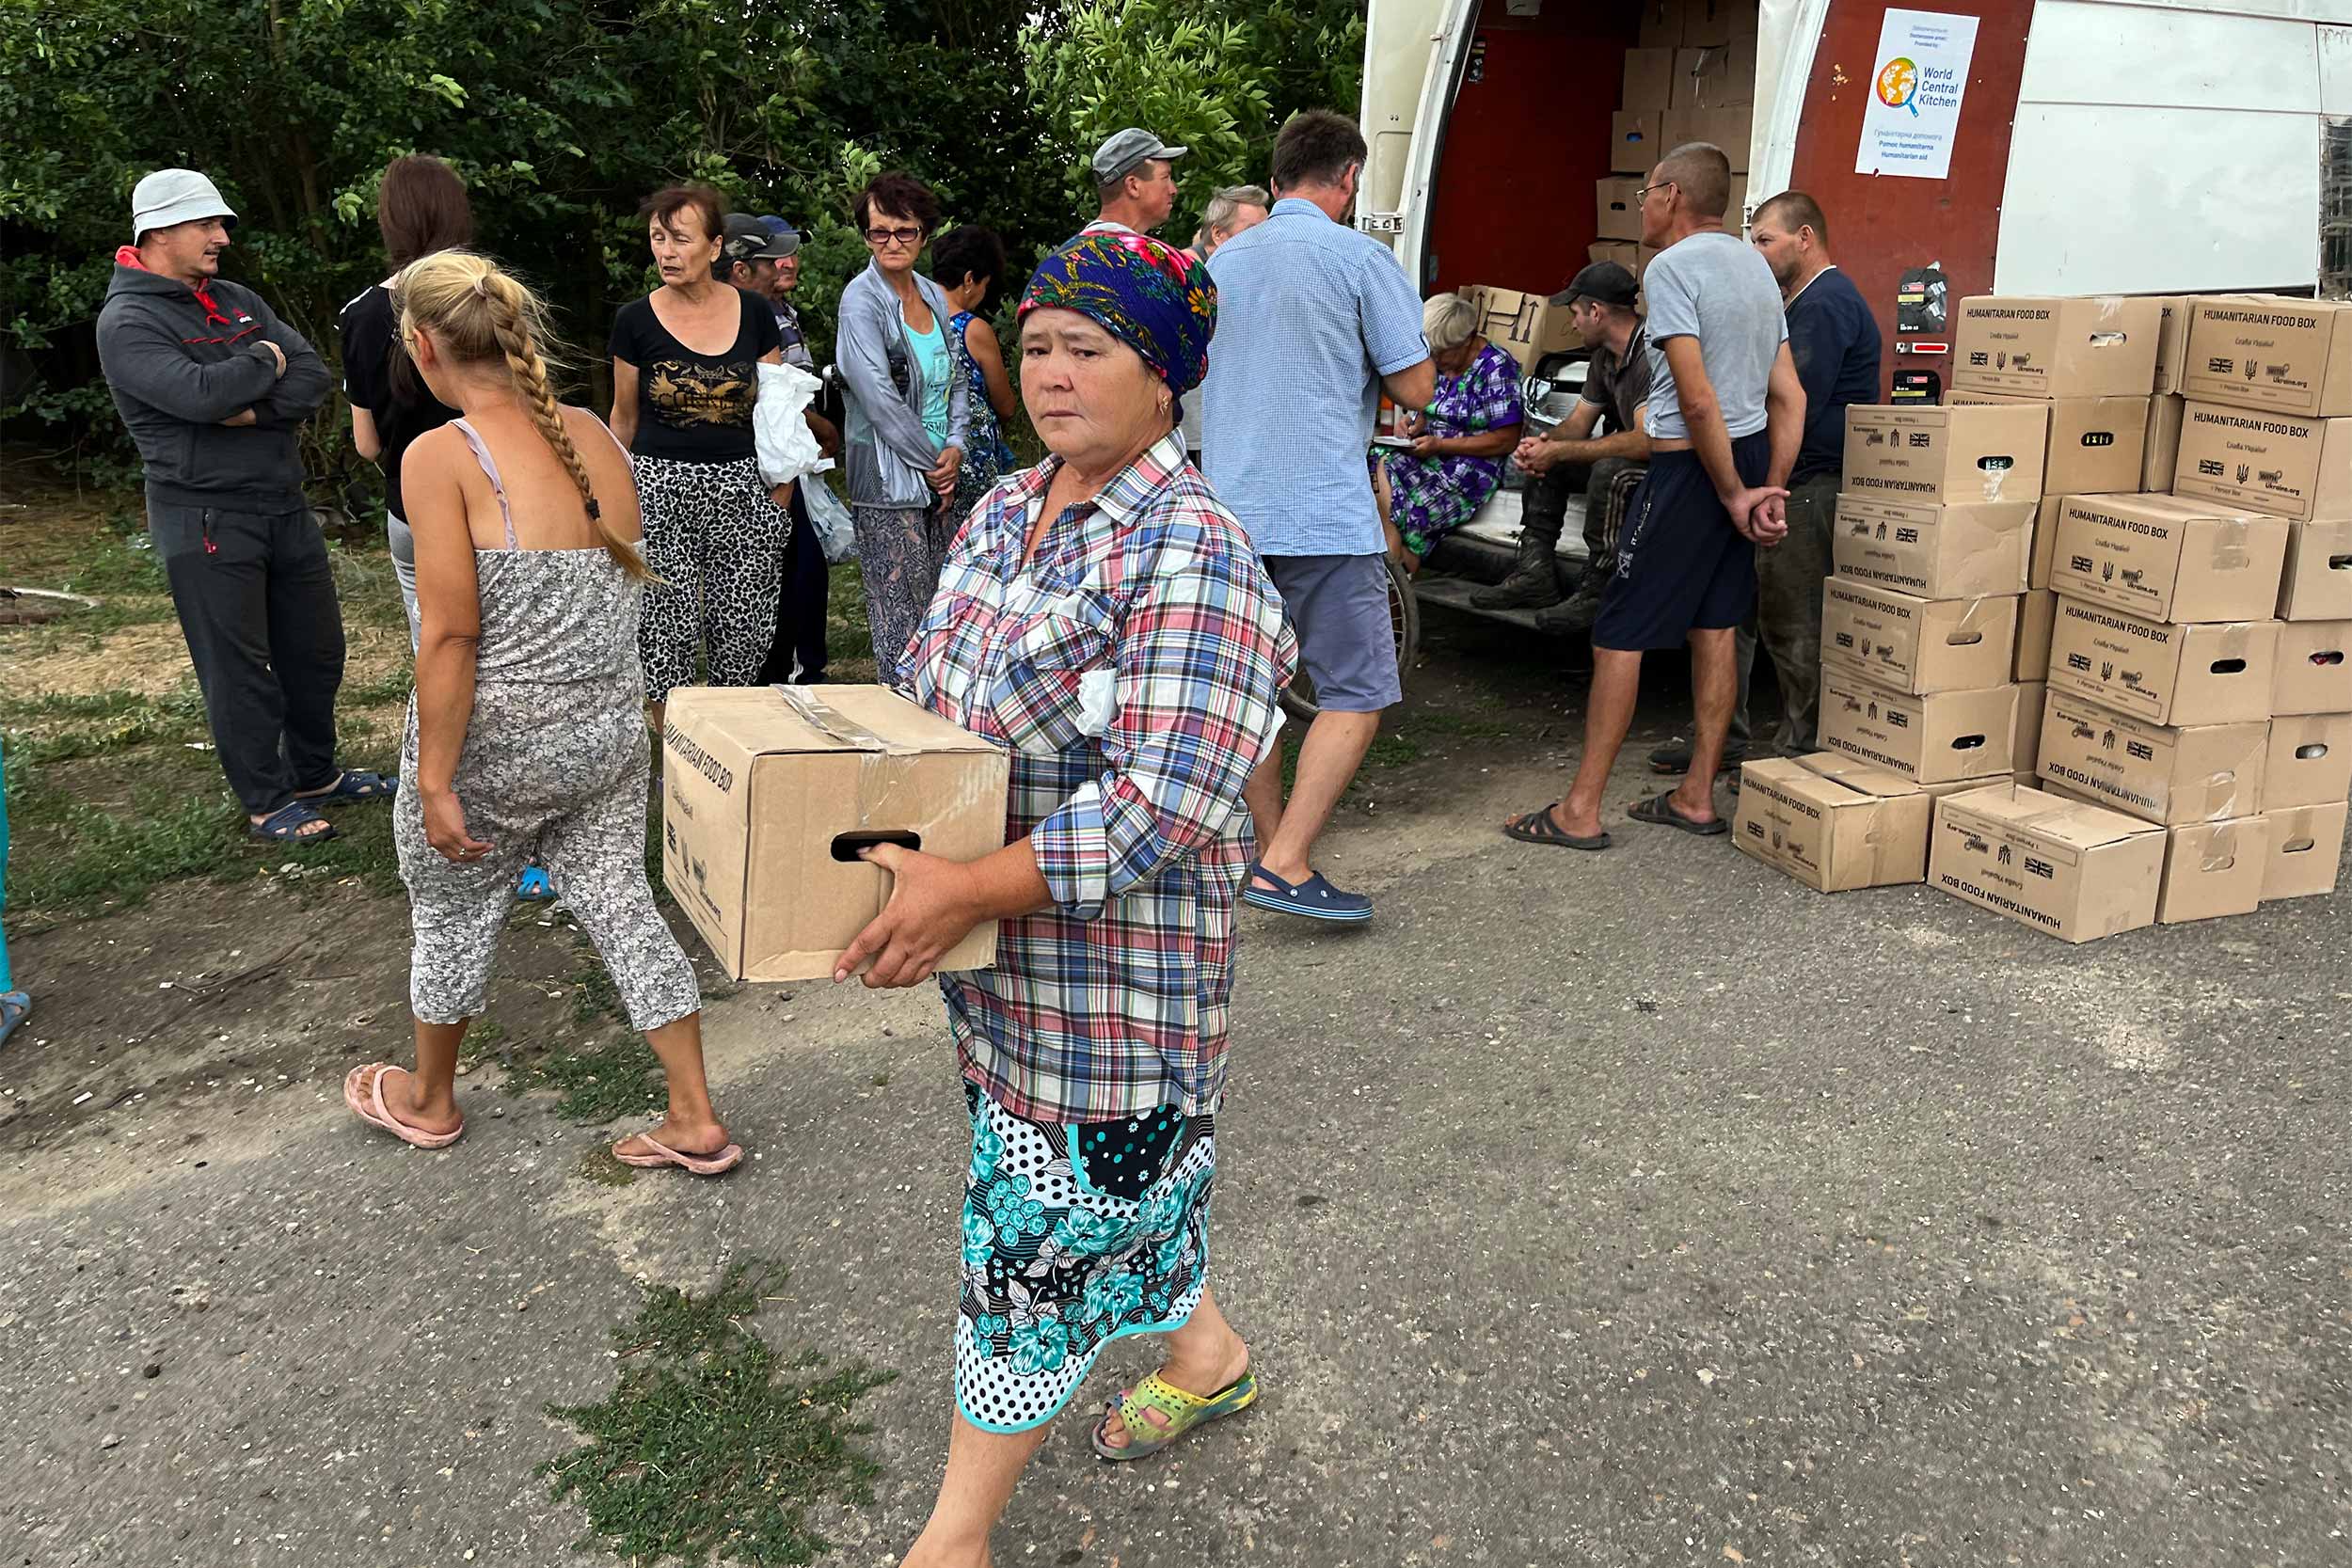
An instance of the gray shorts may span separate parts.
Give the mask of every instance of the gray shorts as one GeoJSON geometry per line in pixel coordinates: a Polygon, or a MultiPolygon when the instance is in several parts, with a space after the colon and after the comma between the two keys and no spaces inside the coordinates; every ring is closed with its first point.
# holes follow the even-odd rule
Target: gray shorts
{"type": "Polygon", "coordinates": [[[1263,558],[1299,646],[1301,663],[1313,683],[1318,708],[1334,712],[1377,712],[1401,702],[1402,690],[1385,555],[1269,556],[1263,558]]]}

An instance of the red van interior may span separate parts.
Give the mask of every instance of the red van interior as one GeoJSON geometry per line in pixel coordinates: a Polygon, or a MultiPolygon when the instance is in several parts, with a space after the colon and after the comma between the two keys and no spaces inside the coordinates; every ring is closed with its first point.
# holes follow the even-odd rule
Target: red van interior
{"type": "Polygon", "coordinates": [[[1563,288],[1584,262],[1596,234],[1595,182],[1610,175],[1612,117],[1618,101],[1626,53],[1638,36],[1638,7],[1581,0],[1543,0],[1535,16],[1509,15],[1508,0],[1485,0],[1442,150],[1427,253],[1435,276],[1422,280],[1427,293],[1479,283],[1546,293],[1563,288]]]}

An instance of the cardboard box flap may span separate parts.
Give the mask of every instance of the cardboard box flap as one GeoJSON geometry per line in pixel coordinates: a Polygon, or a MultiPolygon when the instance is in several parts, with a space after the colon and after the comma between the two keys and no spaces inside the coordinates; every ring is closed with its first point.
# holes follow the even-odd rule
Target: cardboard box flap
{"type": "Polygon", "coordinates": [[[2143,834],[2162,832],[2161,827],[2101,807],[2029,789],[1996,786],[1991,789],[1947,797],[1945,809],[1971,811],[2006,828],[2028,831],[2077,850],[2089,850],[2143,834]]]}
{"type": "Polygon", "coordinates": [[[1920,793],[1918,784],[1898,773],[1857,759],[1828,752],[1819,752],[1790,760],[1797,766],[1854,793],[1878,798],[1891,798],[1920,793]]]}
{"type": "Polygon", "coordinates": [[[710,732],[737,741],[751,755],[846,752],[904,756],[926,752],[974,752],[997,749],[887,689],[877,685],[811,687],[778,685],[771,687],[739,689],[744,696],[758,699],[739,705],[706,702],[710,732]],[[729,709],[734,708],[747,721],[757,715],[756,740],[747,740],[729,709]],[[788,713],[778,716],[771,694],[781,695],[788,713]]]}
{"type": "Polygon", "coordinates": [[[1917,787],[1891,772],[1857,764],[1854,770],[1865,779],[1874,778],[1885,787],[1869,787],[1840,776],[1832,757],[1830,767],[1815,768],[1813,758],[1766,758],[1746,766],[1756,770],[1753,775],[1791,795],[1828,811],[1867,800],[1919,795],[1917,787]]]}

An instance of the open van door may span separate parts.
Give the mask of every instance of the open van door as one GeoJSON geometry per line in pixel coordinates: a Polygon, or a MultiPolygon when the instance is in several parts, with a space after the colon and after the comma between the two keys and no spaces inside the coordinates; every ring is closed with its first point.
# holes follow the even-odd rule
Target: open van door
{"type": "Polygon", "coordinates": [[[1391,245],[1418,292],[1427,293],[1432,280],[1426,263],[1430,195],[1443,152],[1446,124],[1469,62],[1481,0],[1376,0],[1369,8],[1359,122],[1370,150],[1358,201],[1357,227],[1391,245]]]}

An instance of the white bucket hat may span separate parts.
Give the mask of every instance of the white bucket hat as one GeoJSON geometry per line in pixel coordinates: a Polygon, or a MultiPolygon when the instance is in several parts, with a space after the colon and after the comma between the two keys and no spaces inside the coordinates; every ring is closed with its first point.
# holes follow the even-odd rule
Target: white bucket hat
{"type": "Polygon", "coordinates": [[[204,218],[222,217],[232,229],[238,219],[209,178],[202,173],[183,168],[164,168],[140,180],[134,191],[134,243],[146,232],[204,218]]]}

